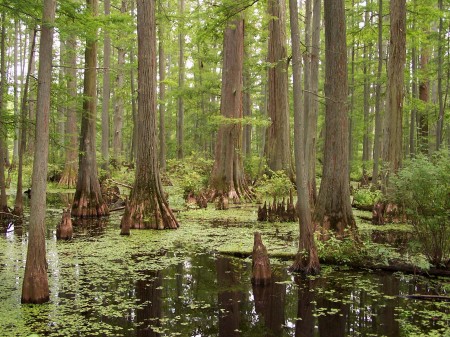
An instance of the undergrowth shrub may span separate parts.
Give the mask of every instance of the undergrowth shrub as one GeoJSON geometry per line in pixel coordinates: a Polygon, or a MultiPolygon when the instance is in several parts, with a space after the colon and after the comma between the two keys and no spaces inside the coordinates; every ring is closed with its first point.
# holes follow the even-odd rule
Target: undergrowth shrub
{"type": "Polygon", "coordinates": [[[447,263],[450,256],[450,157],[445,150],[435,154],[430,158],[420,155],[416,158],[409,161],[405,165],[392,180],[392,189],[390,197],[395,202],[403,207],[409,220],[411,221],[424,253],[432,264],[436,266],[447,263]]]}
{"type": "Polygon", "coordinates": [[[353,201],[354,205],[363,206],[372,206],[376,203],[382,200],[382,194],[380,190],[371,191],[370,189],[362,188],[357,190],[356,190],[353,196],[353,201]]]}
{"type": "Polygon", "coordinates": [[[269,198],[276,199],[281,199],[289,196],[291,189],[295,187],[284,171],[277,171],[275,172],[271,172],[271,175],[264,174],[262,178],[259,182],[255,190],[259,198],[265,199],[269,198]]]}
{"type": "Polygon", "coordinates": [[[185,198],[190,194],[196,195],[207,188],[212,168],[214,161],[210,159],[204,158],[194,154],[183,159],[182,161],[174,159],[168,160],[167,165],[167,171],[169,178],[175,182],[183,191],[183,195],[185,198]]]}

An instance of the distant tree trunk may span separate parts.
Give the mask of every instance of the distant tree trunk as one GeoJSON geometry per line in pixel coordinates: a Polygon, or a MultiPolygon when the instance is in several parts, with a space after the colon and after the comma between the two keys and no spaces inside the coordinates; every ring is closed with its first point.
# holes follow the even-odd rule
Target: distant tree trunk
{"type": "Polygon", "coordinates": [[[379,161],[381,153],[381,140],[382,128],[381,105],[381,85],[382,87],[381,79],[383,63],[383,38],[382,34],[383,8],[383,0],[378,0],[379,9],[378,10],[378,64],[377,75],[375,105],[375,133],[374,137],[373,160],[373,165],[372,182],[373,186],[378,187],[379,167],[379,161]]]}
{"type": "Polygon", "coordinates": [[[13,96],[14,94],[13,102],[15,126],[14,135],[15,133],[14,140],[13,157],[12,164],[14,167],[17,163],[19,154],[19,145],[20,139],[19,141],[20,136],[19,132],[19,118],[20,120],[19,111],[19,97],[18,92],[19,87],[18,68],[19,64],[18,63],[18,59],[19,53],[18,55],[19,32],[19,24],[18,19],[14,19],[14,41],[13,64],[13,96]]]}
{"type": "Polygon", "coordinates": [[[243,104],[242,100],[243,94],[243,72],[244,22],[242,18],[236,18],[225,28],[224,38],[222,82],[221,97],[221,114],[224,118],[225,122],[220,126],[217,134],[217,138],[215,154],[215,160],[210,181],[210,188],[212,192],[212,198],[220,198],[231,199],[235,202],[239,202],[240,199],[250,197],[244,174],[242,160],[242,155],[240,150],[242,146],[242,127],[240,123],[234,122],[243,117],[243,104]]]}
{"type": "Polygon", "coordinates": [[[168,204],[164,195],[158,168],[158,153],[156,143],[156,116],[157,112],[156,91],[156,38],[155,1],[137,0],[138,62],[138,88],[139,92],[138,99],[137,132],[137,150],[135,182],[121,222],[121,235],[129,235],[130,228],[168,229],[174,229],[178,228],[178,223],[168,204]]]}
{"type": "Polygon", "coordinates": [[[389,52],[388,69],[387,105],[384,118],[383,147],[383,162],[388,165],[387,170],[383,175],[383,189],[387,187],[389,174],[395,174],[401,166],[402,160],[402,123],[404,71],[406,56],[406,0],[390,1],[390,12],[391,32],[389,52]]]}
{"type": "MultiPolygon", "coordinates": [[[[303,54],[304,68],[303,66],[304,78],[304,83],[303,108],[305,120],[304,121],[304,125],[308,125],[308,121],[310,116],[311,102],[312,98],[311,93],[311,58],[312,40],[311,36],[312,26],[312,0],[305,0],[305,37],[304,35],[305,43],[305,50],[303,54]]],[[[310,141],[309,135],[305,126],[304,129],[305,132],[302,132],[302,137],[305,144],[305,149],[309,147],[306,142],[310,141]]],[[[305,163],[308,168],[310,158],[305,151],[305,163]]],[[[306,176],[308,180],[309,171],[306,171],[306,176]]],[[[292,11],[292,8],[289,9],[292,11]]],[[[292,37],[292,31],[291,34],[292,37]]]]}
{"type": "MultiPolygon", "coordinates": [[[[123,127],[124,111],[124,101],[123,97],[124,83],[124,69],[126,52],[124,47],[120,46],[118,49],[118,71],[116,81],[116,87],[115,91],[116,95],[114,117],[113,153],[114,161],[118,164],[122,151],[123,134],[122,131],[123,127]]],[[[127,12],[126,4],[126,0],[122,0],[121,5],[121,13],[124,14],[127,12]]]]}
{"type": "MultiPolygon", "coordinates": [[[[371,48],[365,43],[363,47],[363,54],[364,62],[363,66],[364,82],[363,108],[364,114],[364,123],[363,146],[362,160],[363,162],[363,175],[365,176],[367,173],[367,166],[370,159],[369,151],[370,145],[370,135],[371,131],[369,118],[370,110],[369,102],[370,96],[370,82],[369,78],[371,57],[371,48]]],[[[370,12],[366,11],[365,16],[365,24],[370,25],[369,13],[370,12]]]]}
{"type": "Polygon", "coordinates": [[[411,111],[410,119],[409,142],[409,151],[410,157],[414,157],[416,151],[415,140],[416,126],[417,106],[416,102],[417,96],[417,63],[416,48],[414,45],[411,50],[411,57],[412,79],[412,95],[413,105],[411,111]]]}
{"type": "MultiPolygon", "coordinates": [[[[66,98],[62,95],[58,95],[57,100],[59,102],[56,109],[57,111],[57,126],[59,155],[62,156],[64,155],[65,125],[65,111],[66,107],[65,104],[66,98]]],[[[59,58],[60,66],[58,70],[58,86],[60,90],[64,90],[65,78],[65,72],[64,61],[66,50],[65,46],[65,42],[60,38],[60,53],[59,58]]]]}
{"type": "MultiPolygon", "coordinates": [[[[244,64],[243,83],[243,117],[251,117],[252,113],[251,105],[252,105],[251,97],[250,92],[251,83],[250,72],[248,68],[247,69],[244,64]]],[[[243,127],[242,152],[245,157],[250,157],[251,153],[251,137],[252,125],[246,122],[243,127]]],[[[248,57],[246,48],[244,44],[244,58],[248,57]]],[[[245,38],[245,32],[244,34],[244,40],[245,38]]]]}
{"type": "Polygon", "coordinates": [[[43,303],[49,301],[49,292],[45,243],[46,186],[47,182],[49,129],[50,99],[52,67],[53,25],[55,16],[56,0],[44,0],[43,21],[41,28],[41,32],[39,56],[39,70],[38,77],[39,81],[37,102],[36,125],[36,150],[34,156],[32,179],[33,191],[31,201],[29,226],[28,247],[22,291],[21,303],[43,303]]]}
{"type": "MultiPolygon", "coordinates": [[[[109,167],[109,145],[110,131],[109,120],[110,98],[111,93],[110,78],[111,54],[111,39],[109,35],[108,28],[105,28],[104,34],[103,65],[103,82],[102,105],[102,113],[101,120],[102,130],[101,147],[102,161],[101,166],[103,170],[108,171],[109,167]]],[[[110,0],[104,0],[104,12],[105,16],[110,16],[111,5],[110,0]]]]}
{"type": "Polygon", "coordinates": [[[325,90],[326,102],[325,125],[325,141],[322,180],[313,220],[326,232],[331,229],[339,236],[343,236],[346,229],[356,230],[350,202],[350,190],[348,170],[348,132],[347,99],[348,92],[347,81],[347,57],[346,34],[344,0],[324,0],[325,36],[325,56],[326,60],[325,67],[325,90]]]}
{"type": "MultiPolygon", "coordinates": [[[[102,197],[97,171],[96,152],[96,103],[97,99],[96,84],[97,46],[96,38],[97,32],[87,37],[85,56],[84,88],[80,143],[78,176],[76,190],[72,207],[72,216],[79,217],[98,217],[110,214],[108,208],[102,197]]],[[[87,7],[95,17],[98,13],[98,0],[87,0],[87,7]]]]}
{"type": "MultiPolygon", "coordinates": [[[[130,154],[130,161],[133,162],[136,155],[137,141],[137,111],[136,96],[135,81],[135,77],[134,66],[130,69],[130,79],[131,99],[131,103],[133,120],[132,143],[132,148],[130,154]]],[[[129,57],[130,59],[130,64],[134,64],[134,51],[132,47],[129,57]]],[[[134,16],[135,1],[133,0],[130,6],[130,11],[134,16]]]]}
{"type": "Polygon", "coordinates": [[[179,89],[178,98],[177,127],[177,158],[181,160],[184,156],[184,101],[183,95],[184,83],[185,71],[184,48],[184,43],[185,38],[183,18],[184,12],[184,0],[178,0],[180,22],[178,27],[179,31],[178,35],[179,43],[179,66],[178,91],[179,89]]]}
{"type": "Polygon", "coordinates": [[[317,129],[319,105],[318,95],[319,79],[319,66],[320,44],[321,22],[321,4],[322,0],[314,0],[313,6],[312,33],[311,64],[311,96],[310,103],[311,105],[309,113],[307,131],[307,138],[311,141],[305,145],[308,147],[306,148],[308,159],[308,185],[311,205],[315,205],[317,199],[316,176],[316,149],[317,129]]]}
{"type": "Polygon", "coordinates": [[[0,211],[5,212],[9,212],[7,205],[6,185],[5,176],[5,166],[7,153],[6,136],[5,138],[6,130],[6,126],[4,123],[5,113],[4,113],[6,104],[5,103],[5,92],[7,79],[6,78],[5,64],[6,60],[6,49],[5,42],[6,36],[5,15],[4,11],[1,15],[2,23],[1,29],[0,46],[1,55],[0,58],[0,125],[0,211]]]}
{"type": "MultiPolygon", "coordinates": [[[[32,89],[38,86],[34,85],[30,82],[29,90],[28,97],[29,95],[28,104],[28,120],[30,125],[35,125],[36,103],[36,89],[32,89]]],[[[34,154],[34,145],[35,145],[33,141],[29,141],[27,144],[27,154],[31,156],[34,154]]],[[[33,57],[31,67],[31,76],[30,81],[35,79],[35,73],[36,63],[33,57]]],[[[34,132],[34,128],[28,128],[28,132],[27,139],[32,140],[35,138],[34,132]]],[[[30,30],[30,40],[32,39],[32,35],[34,34],[33,30],[30,30]]]]}
{"type": "Polygon", "coordinates": [[[289,0],[291,30],[292,50],[293,56],[292,60],[294,93],[294,149],[295,159],[296,181],[298,201],[299,225],[300,230],[299,241],[299,247],[294,264],[290,267],[293,271],[317,274],[320,269],[318,255],[314,239],[314,229],[311,217],[311,209],[310,205],[307,174],[308,168],[306,164],[306,144],[304,136],[306,131],[306,110],[302,111],[301,64],[300,35],[297,0],[289,0]]]}
{"type": "Polygon", "coordinates": [[[66,72],[67,80],[67,95],[68,95],[66,111],[66,123],[65,130],[66,142],[65,165],[59,184],[60,187],[75,188],[77,181],[77,172],[78,168],[77,157],[78,153],[77,144],[78,139],[77,134],[77,51],[77,43],[75,35],[70,34],[67,40],[67,48],[66,52],[67,58],[67,68],[66,72]]]}
{"type": "Polygon", "coordinates": [[[285,1],[277,0],[268,0],[268,13],[270,17],[269,26],[268,61],[271,65],[268,70],[268,114],[272,122],[267,130],[268,134],[266,145],[266,153],[269,168],[274,171],[284,170],[290,178],[293,176],[291,165],[289,118],[288,102],[287,71],[286,32],[286,14],[285,1]]]}
{"type": "MultiPolygon", "coordinates": [[[[166,169],[166,150],[165,111],[165,94],[166,86],[164,82],[165,80],[165,63],[164,40],[164,28],[161,21],[158,27],[159,39],[159,101],[160,99],[159,106],[159,163],[160,169],[163,173],[166,169]]],[[[162,13],[162,1],[159,2],[160,13],[162,13]]]]}
{"type": "Polygon", "coordinates": [[[438,90],[439,110],[436,131],[436,150],[440,149],[443,139],[444,113],[445,106],[444,105],[444,94],[442,85],[443,77],[443,42],[443,38],[444,32],[442,11],[443,11],[443,0],[438,0],[438,7],[441,12],[441,16],[439,20],[438,55],[437,54],[438,70],[438,90]]]}
{"type": "Polygon", "coordinates": [[[24,215],[23,214],[23,157],[25,152],[26,146],[27,113],[28,103],[28,99],[29,85],[35,49],[36,33],[36,29],[33,30],[34,33],[30,42],[30,54],[28,63],[28,67],[22,94],[22,99],[20,111],[20,135],[18,164],[17,179],[17,185],[15,203],[13,214],[20,216],[24,215]]]}
{"type": "Polygon", "coordinates": [[[428,139],[428,106],[430,99],[430,95],[429,90],[430,82],[426,75],[428,64],[429,55],[429,51],[424,47],[421,54],[420,61],[420,66],[422,74],[422,79],[419,84],[419,99],[423,102],[421,111],[418,117],[418,127],[419,131],[418,144],[420,152],[424,154],[429,154],[428,139]]]}

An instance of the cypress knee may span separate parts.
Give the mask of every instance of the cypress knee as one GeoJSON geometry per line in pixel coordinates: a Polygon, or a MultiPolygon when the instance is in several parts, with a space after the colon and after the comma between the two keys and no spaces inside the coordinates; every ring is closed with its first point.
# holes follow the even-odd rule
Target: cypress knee
{"type": "Polygon", "coordinates": [[[67,240],[72,238],[73,233],[73,229],[70,211],[70,208],[63,211],[62,219],[56,230],[56,236],[58,240],[67,240]]]}
{"type": "Polygon", "coordinates": [[[265,285],[271,283],[271,270],[270,263],[267,252],[266,248],[262,242],[261,234],[258,232],[254,232],[254,244],[252,256],[252,283],[256,285],[265,285]]]}

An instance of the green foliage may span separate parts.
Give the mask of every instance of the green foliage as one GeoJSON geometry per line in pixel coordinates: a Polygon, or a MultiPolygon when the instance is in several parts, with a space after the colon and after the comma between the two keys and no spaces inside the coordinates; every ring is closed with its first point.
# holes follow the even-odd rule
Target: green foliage
{"type": "Polygon", "coordinates": [[[294,186],[293,184],[287,176],[284,171],[271,171],[270,175],[264,174],[259,184],[256,188],[256,192],[260,198],[273,198],[280,199],[286,197],[288,197],[291,190],[294,186]]]}
{"type": "Polygon", "coordinates": [[[428,257],[429,261],[435,265],[445,263],[450,256],[450,157],[445,150],[438,153],[431,158],[420,155],[416,158],[408,162],[400,172],[392,180],[392,191],[390,197],[393,201],[403,206],[408,218],[412,223],[422,245],[424,254],[428,257]]]}
{"type": "Polygon", "coordinates": [[[355,205],[359,205],[364,206],[373,205],[378,202],[382,200],[382,194],[380,190],[371,191],[370,189],[364,189],[358,189],[354,194],[353,198],[353,202],[355,205]]]}
{"type": "Polygon", "coordinates": [[[262,171],[266,169],[266,159],[259,156],[254,155],[244,158],[244,170],[247,178],[249,178],[251,182],[252,182],[256,181],[262,171]]]}
{"type": "Polygon", "coordinates": [[[183,161],[172,159],[167,162],[169,176],[176,181],[177,185],[181,187],[183,191],[183,196],[186,198],[190,193],[197,194],[206,188],[208,184],[214,160],[203,158],[194,154],[192,156],[184,158],[183,161]]]}

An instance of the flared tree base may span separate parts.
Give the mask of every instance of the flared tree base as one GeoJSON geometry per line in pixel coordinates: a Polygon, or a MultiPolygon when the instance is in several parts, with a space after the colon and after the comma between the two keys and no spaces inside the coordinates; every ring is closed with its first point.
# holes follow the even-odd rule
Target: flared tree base
{"type": "Polygon", "coordinates": [[[82,218],[89,218],[107,216],[109,215],[109,211],[108,207],[101,197],[94,193],[92,193],[91,196],[83,195],[83,193],[79,199],[75,199],[72,206],[71,215],[75,217],[82,218]]]}
{"type": "Polygon", "coordinates": [[[318,257],[316,253],[312,253],[308,254],[297,253],[294,263],[289,268],[290,271],[307,275],[318,275],[321,269],[318,257]]]}
{"type": "Polygon", "coordinates": [[[77,179],[77,172],[76,168],[72,167],[67,167],[67,165],[63,172],[60,180],[58,184],[59,187],[63,188],[67,188],[71,189],[76,187],[77,179]]]}
{"type": "Polygon", "coordinates": [[[131,200],[126,205],[124,214],[121,221],[121,235],[130,235],[130,229],[155,229],[159,230],[166,229],[177,229],[179,225],[172,211],[164,201],[160,200],[156,197],[144,200],[143,201],[131,200]]]}
{"type": "Polygon", "coordinates": [[[45,303],[49,301],[49,288],[48,283],[47,270],[42,268],[38,268],[28,273],[26,271],[23,283],[22,292],[21,303],[26,304],[24,303],[38,304],[45,303]]]}

